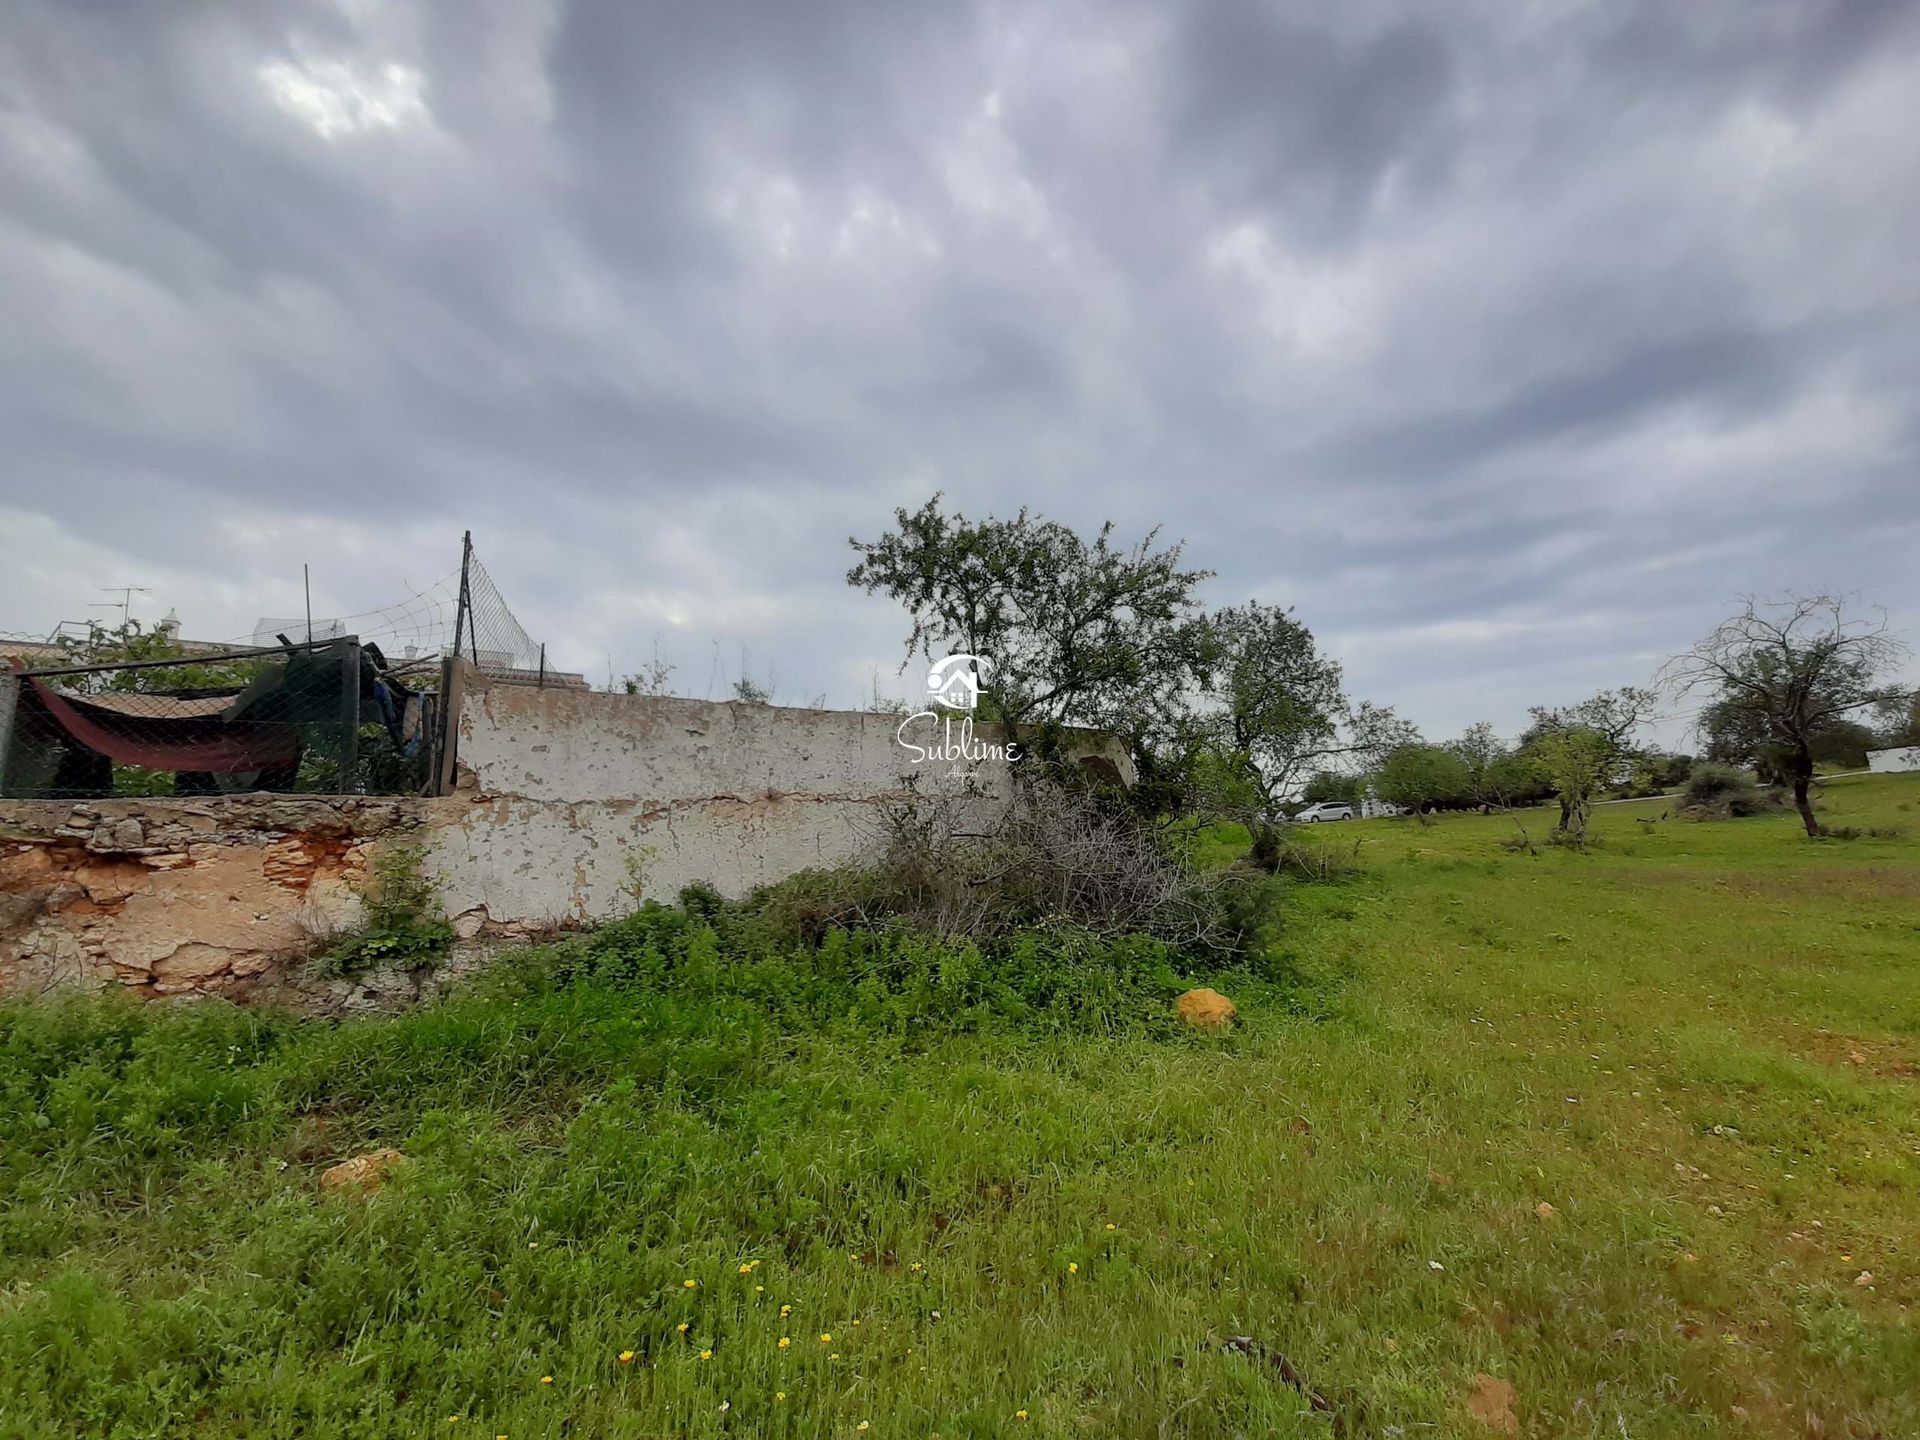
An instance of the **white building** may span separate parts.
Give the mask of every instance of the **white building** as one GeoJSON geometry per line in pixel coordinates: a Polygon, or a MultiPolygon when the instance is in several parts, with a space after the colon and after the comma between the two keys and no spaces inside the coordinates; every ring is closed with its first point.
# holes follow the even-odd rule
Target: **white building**
{"type": "Polygon", "coordinates": [[[1869,751],[1867,757],[1869,770],[1878,773],[1909,772],[1920,772],[1920,746],[1904,747],[1869,751]]]}

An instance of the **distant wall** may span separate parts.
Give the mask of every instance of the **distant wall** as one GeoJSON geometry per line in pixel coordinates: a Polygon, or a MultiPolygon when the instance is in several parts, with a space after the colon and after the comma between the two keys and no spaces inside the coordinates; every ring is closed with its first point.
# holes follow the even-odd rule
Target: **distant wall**
{"type": "MultiPolygon", "coordinates": [[[[425,982],[420,975],[372,975],[355,982],[314,980],[302,963],[315,946],[360,918],[353,886],[381,843],[419,843],[457,933],[474,951],[486,942],[614,918],[643,898],[671,899],[684,884],[702,880],[733,896],[800,870],[847,860],[881,827],[887,807],[940,791],[967,794],[986,811],[1007,802],[1013,782],[1005,762],[920,762],[898,742],[899,716],[603,694],[507,683],[456,665],[449,692],[457,724],[447,794],[434,798],[246,795],[67,802],[0,800],[0,989],[121,986],[147,996],[214,994],[341,1008],[411,999],[425,982]]],[[[1125,751],[1108,736],[1079,735],[1071,743],[1108,778],[1132,779],[1125,751]]],[[[925,747],[938,735],[934,721],[911,721],[905,737],[925,747]]],[[[1003,746],[997,727],[980,726],[975,741],[1003,746]]]]}

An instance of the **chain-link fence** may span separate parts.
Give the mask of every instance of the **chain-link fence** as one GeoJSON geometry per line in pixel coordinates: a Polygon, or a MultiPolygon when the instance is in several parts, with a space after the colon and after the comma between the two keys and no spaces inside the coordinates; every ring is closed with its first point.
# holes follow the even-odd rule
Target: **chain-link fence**
{"type": "Polygon", "coordinates": [[[66,799],[123,796],[199,796],[248,791],[405,794],[427,792],[434,783],[441,733],[435,669],[430,687],[389,664],[378,646],[344,638],[148,661],[34,666],[16,657],[0,676],[0,797],[66,799]]]}

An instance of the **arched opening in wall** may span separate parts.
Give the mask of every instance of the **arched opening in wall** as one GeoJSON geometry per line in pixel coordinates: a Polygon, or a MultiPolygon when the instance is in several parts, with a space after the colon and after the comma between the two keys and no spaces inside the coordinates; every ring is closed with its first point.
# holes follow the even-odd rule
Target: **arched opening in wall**
{"type": "Polygon", "coordinates": [[[1089,779],[1099,784],[1119,787],[1124,785],[1124,778],[1117,764],[1106,756],[1088,755],[1079,758],[1078,764],[1089,779]]]}

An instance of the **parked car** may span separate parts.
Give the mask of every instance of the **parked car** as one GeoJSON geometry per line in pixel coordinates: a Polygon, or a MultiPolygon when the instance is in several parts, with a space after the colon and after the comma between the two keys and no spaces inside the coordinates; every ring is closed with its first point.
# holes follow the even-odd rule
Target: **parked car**
{"type": "Polygon", "coordinates": [[[1296,823],[1317,823],[1330,821],[1351,820],[1354,813],[1350,804],[1335,802],[1320,802],[1305,808],[1293,817],[1296,823]]]}

